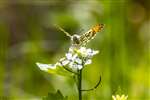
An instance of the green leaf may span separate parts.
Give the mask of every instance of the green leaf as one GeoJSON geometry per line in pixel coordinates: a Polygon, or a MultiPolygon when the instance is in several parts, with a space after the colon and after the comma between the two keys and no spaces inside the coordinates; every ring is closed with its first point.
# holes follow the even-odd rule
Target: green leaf
{"type": "Polygon", "coordinates": [[[60,91],[58,89],[56,93],[48,93],[48,96],[44,97],[43,100],[67,100],[67,97],[64,97],[60,91]]]}
{"type": "Polygon", "coordinates": [[[45,72],[47,72],[51,74],[55,74],[63,76],[72,76],[72,73],[71,73],[63,68],[62,66],[57,66],[56,69],[49,69],[45,72]]]}
{"type": "Polygon", "coordinates": [[[38,63],[37,61],[36,65],[43,71],[47,72],[51,74],[55,74],[63,76],[72,76],[72,73],[66,70],[63,66],[59,66],[55,64],[54,65],[50,64],[46,64],[38,63]]]}

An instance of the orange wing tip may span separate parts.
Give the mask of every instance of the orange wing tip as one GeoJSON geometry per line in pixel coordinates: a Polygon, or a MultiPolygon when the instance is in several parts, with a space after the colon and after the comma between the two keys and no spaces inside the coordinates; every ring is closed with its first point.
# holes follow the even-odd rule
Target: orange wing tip
{"type": "Polygon", "coordinates": [[[106,25],[102,24],[97,24],[99,25],[95,25],[92,29],[93,30],[96,32],[97,32],[101,31],[104,27],[106,25]]]}

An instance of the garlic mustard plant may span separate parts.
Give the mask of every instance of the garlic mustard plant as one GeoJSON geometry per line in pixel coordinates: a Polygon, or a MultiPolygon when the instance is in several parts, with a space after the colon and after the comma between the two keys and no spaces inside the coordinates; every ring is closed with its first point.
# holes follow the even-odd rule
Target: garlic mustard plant
{"type": "Polygon", "coordinates": [[[88,31],[81,35],[76,35],[76,34],[72,36],[70,34],[60,27],[58,27],[60,30],[66,34],[66,36],[70,37],[71,43],[72,43],[70,47],[69,48],[68,52],[66,53],[64,57],[63,57],[54,64],[43,64],[38,62],[36,63],[39,68],[43,71],[50,73],[62,74],[64,70],[70,72],[75,75],[76,75],[77,84],[78,90],[78,94],[79,100],[82,100],[82,92],[85,91],[90,91],[96,89],[99,85],[101,81],[101,76],[98,82],[93,88],[89,89],[82,89],[82,71],[86,65],[88,65],[92,63],[92,57],[99,53],[99,51],[98,50],[94,50],[89,48],[86,48],[86,44],[95,37],[96,33],[102,30],[104,26],[104,24],[99,24],[93,27],[88,31]]]}

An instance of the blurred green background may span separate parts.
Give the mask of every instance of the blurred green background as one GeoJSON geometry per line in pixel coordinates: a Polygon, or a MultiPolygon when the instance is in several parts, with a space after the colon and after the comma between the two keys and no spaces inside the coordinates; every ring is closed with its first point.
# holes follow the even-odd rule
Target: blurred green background
{"type": "Polygon", "coordinates": [[[94,57],[93,63],[85,68],[83,74],[83,88],[87,89],[92,87],[97,83],[100,74],[102,78],[102,83],[96,90],[83,93],[83,100],[111,100],[111,95],[118,93],[118,89],[123,94],[128,95],[128,100],[150,100],[150,28],[150,0],[99,0],[44,0],[0,0],[0,99],[30,100],[33,99],[41,99],[41,97],[46,96],[48,92],[55,93],[57,89],[60,89],[64,96],[69,96],[69,100],[77,100],[77,90],[73,79],[69,76],[64,77],[43,72],[36,66],[35,62],[48,63],[55,63],[67,52],[70,45],[70,40],[65,34],[58,30],[54,25],[58,25],[62,27],[71,34],[81,34],[85,32],[94,25],[98,23],[104,23],[105,27],[103,31],[98,33],[95,39],[88,44],[88,47],[95,49],[100,50],[100,54],[94,57]],[[85,31],[80,32],[83,28],[85,31]]]}

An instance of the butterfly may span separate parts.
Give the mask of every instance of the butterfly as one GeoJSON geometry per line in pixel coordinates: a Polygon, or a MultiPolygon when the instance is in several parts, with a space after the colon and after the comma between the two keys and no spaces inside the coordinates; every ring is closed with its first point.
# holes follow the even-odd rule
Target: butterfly
{"type": "Polygon", "coordinates": [[[95,37],[97,32],[99,32],[104,28],[104,24],[98,24],[94,26],[89,30],[81,35],[76,35],[78,34],[71,35],[62,28],[58,26],[59,29],[66,34],[66,36],[70,37],[72,43],[70,44],[74,47],[77,47],[84,46],[91,40],[95,38],[93,37],[95,37]]]}

